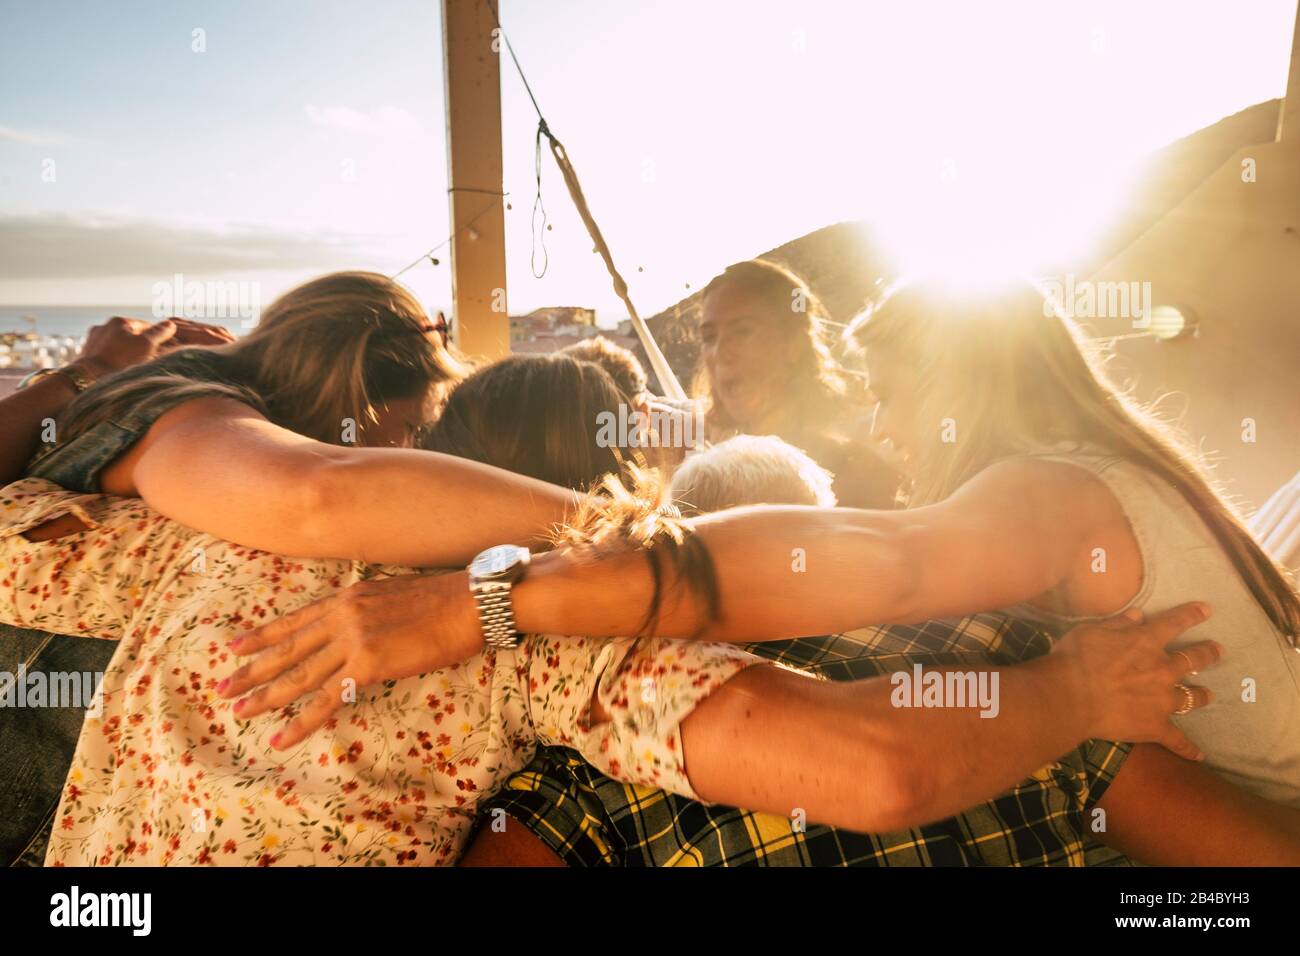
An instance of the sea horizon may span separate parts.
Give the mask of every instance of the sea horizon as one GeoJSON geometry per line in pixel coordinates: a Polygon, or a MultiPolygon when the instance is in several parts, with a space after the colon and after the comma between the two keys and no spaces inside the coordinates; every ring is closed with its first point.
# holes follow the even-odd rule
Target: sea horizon
{"type": "Polygon", "coordinates": [[[35,332],[40,335],[82,337],[94,326],[113,316],[122,316],[153,320],[151,305],[134,305],[112,304],[83,306],[73,305],[0,305],[0,333],[24,333],[35,332]]]}
{"type": "MultiPolygon", "coordinates": [[[[120,304],[88,305],[0,304],[0,333],[24,333],[35,332],[40,335],[82,337],[94,326],[115,315],[154,321],[161,317],[153,316],[153,306],[149,304],[126,305],[120,304]]],[[[187,312],[187,317],[225,327],[238,337],[246,332],[242,317],[216,314],[206,317],[192,315],[187,312]]],[[[606,334],[614,332],[626,317],[602,317],[598,315],[596,328],[606,334]]]]}

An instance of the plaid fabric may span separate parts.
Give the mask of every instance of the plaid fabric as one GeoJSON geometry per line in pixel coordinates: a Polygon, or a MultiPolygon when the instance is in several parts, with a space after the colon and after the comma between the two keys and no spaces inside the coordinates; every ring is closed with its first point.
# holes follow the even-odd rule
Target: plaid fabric
{"type": "MultiPolygon", "coordinates": [[[[658,790],[624,784],[599,774],[571,750],[545,747],[527,768],[510,778],[504,790],[480,808],[480,821],[491,821],[498,809],[526,827],[570,866],[729,866],[740,865],[863,866],[1083,865],[1085,857],[1115,859],[1089,837],[1090,811],[1123,764],[1130,745],[1091,740],[1006,793],[948,820],[899,833],[861,834],[814,824],[802,829],[789,819],[722,806],[708,806],[658,790]]],[[[959,620],[865,629],[835,636],[751,645],[748,649],[761,657],[833,680],[864,679],[911,668],[917,662],[930,666],[1012,664],[1047,653],[1051,640],[1032,626],[1000,617],[984,616],[959,620]]]]}

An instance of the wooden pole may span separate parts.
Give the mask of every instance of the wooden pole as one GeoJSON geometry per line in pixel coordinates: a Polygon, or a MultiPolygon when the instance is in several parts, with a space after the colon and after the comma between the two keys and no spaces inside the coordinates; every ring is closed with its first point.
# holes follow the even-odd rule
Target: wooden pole
{"type": "Polygon", "coordinates": [[[509,353],[509,325],[506,298],[499,47],[493,15],[485,0],[443,0],[443,23],[450,207],[452,227],[451,260],[454,325],[458,347],[467,355],[482,359],[496,359],[509,353]]]}

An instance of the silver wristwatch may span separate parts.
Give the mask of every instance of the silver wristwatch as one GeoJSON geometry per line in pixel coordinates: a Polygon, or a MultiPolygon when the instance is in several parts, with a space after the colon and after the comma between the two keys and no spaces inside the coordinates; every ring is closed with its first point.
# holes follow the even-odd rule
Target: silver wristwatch
{"type": "Polygon", "coordinates": [[[475,557],[468,567],[469,585],[477,607],[486,647],[509,649],[518,646],[520,637],[516,629],[511,597],[512,586],[523,577],[530,560],[530,551],[526,548],[513,545],[502,545],[485,550],[475,557]]]}

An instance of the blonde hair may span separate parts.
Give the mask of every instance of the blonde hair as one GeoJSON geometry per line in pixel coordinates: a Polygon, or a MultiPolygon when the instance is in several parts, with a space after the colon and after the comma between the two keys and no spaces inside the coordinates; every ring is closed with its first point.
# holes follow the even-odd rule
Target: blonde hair
{"type": "Polygon", "coordinates": [[[734,437],[688,457],[672,477],[669,490],[671,498],[684,514],[700,514],[744,505],[763,504],[785,504],[835,507],[836,498],[832,490],[832,476],[801,450],[775,436],[742,436],[734,437]]]}
{"type": "Polygon", "coordinates": [[[862,346],[889,348],[890,360],[910,365],[917,374],[916,419],[925,429],[915,440],[914,482],[908,504],[917,505],[940,501],[995,460],[1069,442],[1089,445],[1141,466],[1174,487],[1204,521],[1274,626],[1295,641],[1300,629],[1300,599],[1284,572],[1259,546],[1180,432],[1113,384],[1106,373],[1103,350],[1031,283],[1021,282],[1003,292],[984,296],[965,295],[934,282],[904,284],[853,323],[850,332],[862,346]],[[956,442],[941,441],[941,425],[948,418],[960,431],[956,442]]]}
{"type": "Polygon", "coordinates": [[[386,401],[426,394],[434,387],[461,379],[468,368],[437,339],[426,311],[408,290],[381,274],[366,272],[337,272],[312,280],[282,295],[265,310],[258,326],[242,340],[209,351],[225,357],[230,379],[222,382],[196,381],[170,371],[166,356],[97,383],[70,405],[58,429],[60,444],[100,423],[110,421],[147,402],[164,401],[170,405],[201,396],[225,396],[250,405],[281,426],[323,442],[341,444],[344,421],[350,419],[360,428],[378,421],[378,410],[386,401]]]}

